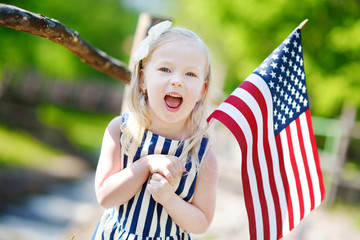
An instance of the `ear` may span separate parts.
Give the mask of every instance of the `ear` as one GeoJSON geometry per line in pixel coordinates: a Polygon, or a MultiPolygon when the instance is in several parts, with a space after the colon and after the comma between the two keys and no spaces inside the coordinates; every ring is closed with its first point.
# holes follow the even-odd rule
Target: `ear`
{"type": "Polygon", "coordinates": [[[140,71],[139,69],[139,73],[138,77],[139,81],[139,85],[140,89],[144,92],[146,92],[146,87],[145,85],[144,72],[142,68],[140,71]]]}
{"type": "Polygon", "coordinates": [[[204,81],[202,93],[202,95],[206,93],[208,89],[208,81],[204,81]]]}
{"type": "Polygon", "coordinates": [[[199,97],[198,101],[201,101],[203,98],[204,94],[206,94],[208,90],[208,81],[204,81],[201,93],[199,97]]]}

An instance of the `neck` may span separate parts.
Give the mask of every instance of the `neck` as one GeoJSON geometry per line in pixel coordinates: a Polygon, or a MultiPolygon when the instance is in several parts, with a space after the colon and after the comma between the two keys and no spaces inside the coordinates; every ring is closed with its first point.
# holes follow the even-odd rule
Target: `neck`
{"type": "Polygon", "coordinates": [[[151,124],[150,129],[151,131],[164,137],[176,140],[182,140],[186,139],[190,137],[190,134],[187,128],[187,125],[185,124],[184,123],[181,127],[178,123],[176,124],[168,124],[165,126],[162,124],[157,124],[156,122],[151,124]]]}

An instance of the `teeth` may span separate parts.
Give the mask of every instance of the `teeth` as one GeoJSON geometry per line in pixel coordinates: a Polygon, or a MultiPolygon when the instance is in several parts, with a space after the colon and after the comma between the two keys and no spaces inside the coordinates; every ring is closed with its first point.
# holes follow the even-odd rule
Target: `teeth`
{"type": "Polygon", "coordinates": [[[179,98],[181,98],[181,96],[176,95],[172,94],[168,94],[168,96],[179,98]]]}

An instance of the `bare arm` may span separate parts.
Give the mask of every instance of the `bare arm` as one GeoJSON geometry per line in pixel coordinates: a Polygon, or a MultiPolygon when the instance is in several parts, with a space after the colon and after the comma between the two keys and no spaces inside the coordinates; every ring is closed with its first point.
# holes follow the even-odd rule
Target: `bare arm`
{"type": "Polygon", "coordinates": [[[106,129],[104,136],[98,165],[96,170],[95,183],[95,189],[97,198],[100,204],[105,208],[109,208],[123,204],[133,197],[147,179],[149,175],[149,170],[144,160],[140,160],[135,162],[128,167],[123,169],[121,161],[120,139],[120,127],[121,117],[117,117],[111,121],[106,129]]]}
{"type": "Polygon", "coordinates": [[[214,215],[216,200],[216,193],[218,177],[218,168],[215,156],[211,148],[205,156],[197,179],[196,186],[192,203],[189,203],[180,198],[171,188],[170,184],[160,175],[155,175],[154,173],[153,179],[148,187],[149,190],[152,194],[155,200],[162,204],[175,223],[185,230],[194,233],[202,233],[207,230],[211,223],[214,215]]]}
{"type": "Polygon", "coordinates": [[[112,120],[106,129],[103,140],[99,161],[96,171],[95,182],[95,190],[98,201],[104,208],[116,207],[129,201],[138,191],[148,178],[150,173],[158,172],[167,178],[169,182],[174,183],[180,176],[183,171],[183,168],[179,159],[173,156],[163,155],[151,155],[145,156],[139,159],[125,168],[123,167],[121,162],[120,135],[120,129],[121,117],[117,117],[112,120]]]}

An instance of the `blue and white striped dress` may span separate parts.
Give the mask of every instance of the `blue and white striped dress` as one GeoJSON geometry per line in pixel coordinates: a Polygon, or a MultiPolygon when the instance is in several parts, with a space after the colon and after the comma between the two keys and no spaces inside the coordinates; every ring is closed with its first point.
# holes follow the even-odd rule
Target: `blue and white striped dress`
{"type": "MultiPolygon", "coordinates": [[[[93,240],[129,240],[178,240],[191,239],[189,234],[174,223],[171,218],[161,204],[155,202],[151,195],[147,190],[147,182],[145,182],[135,196],[126,203],[116,208],[106,209],[93,235],[93,240]]],[[[182,141],[169,139],[146,130],[141,145],[133,159],[122,153],[122,160],[125,167],[128,166],[143,156],[151,154],[170,154],[175,152],[175,156],[180,156],[184,148],[189,144],[188,140],[182,141]]],[[[176,193],[187,202],[191,202],[193,197],[197,176],[197,166],[189,160],[185,165],[186,170],[176,188],[176,193]]],[[[196,150],[200,164],[208,148],[208,138],[204,137],[196,150]]]]}

